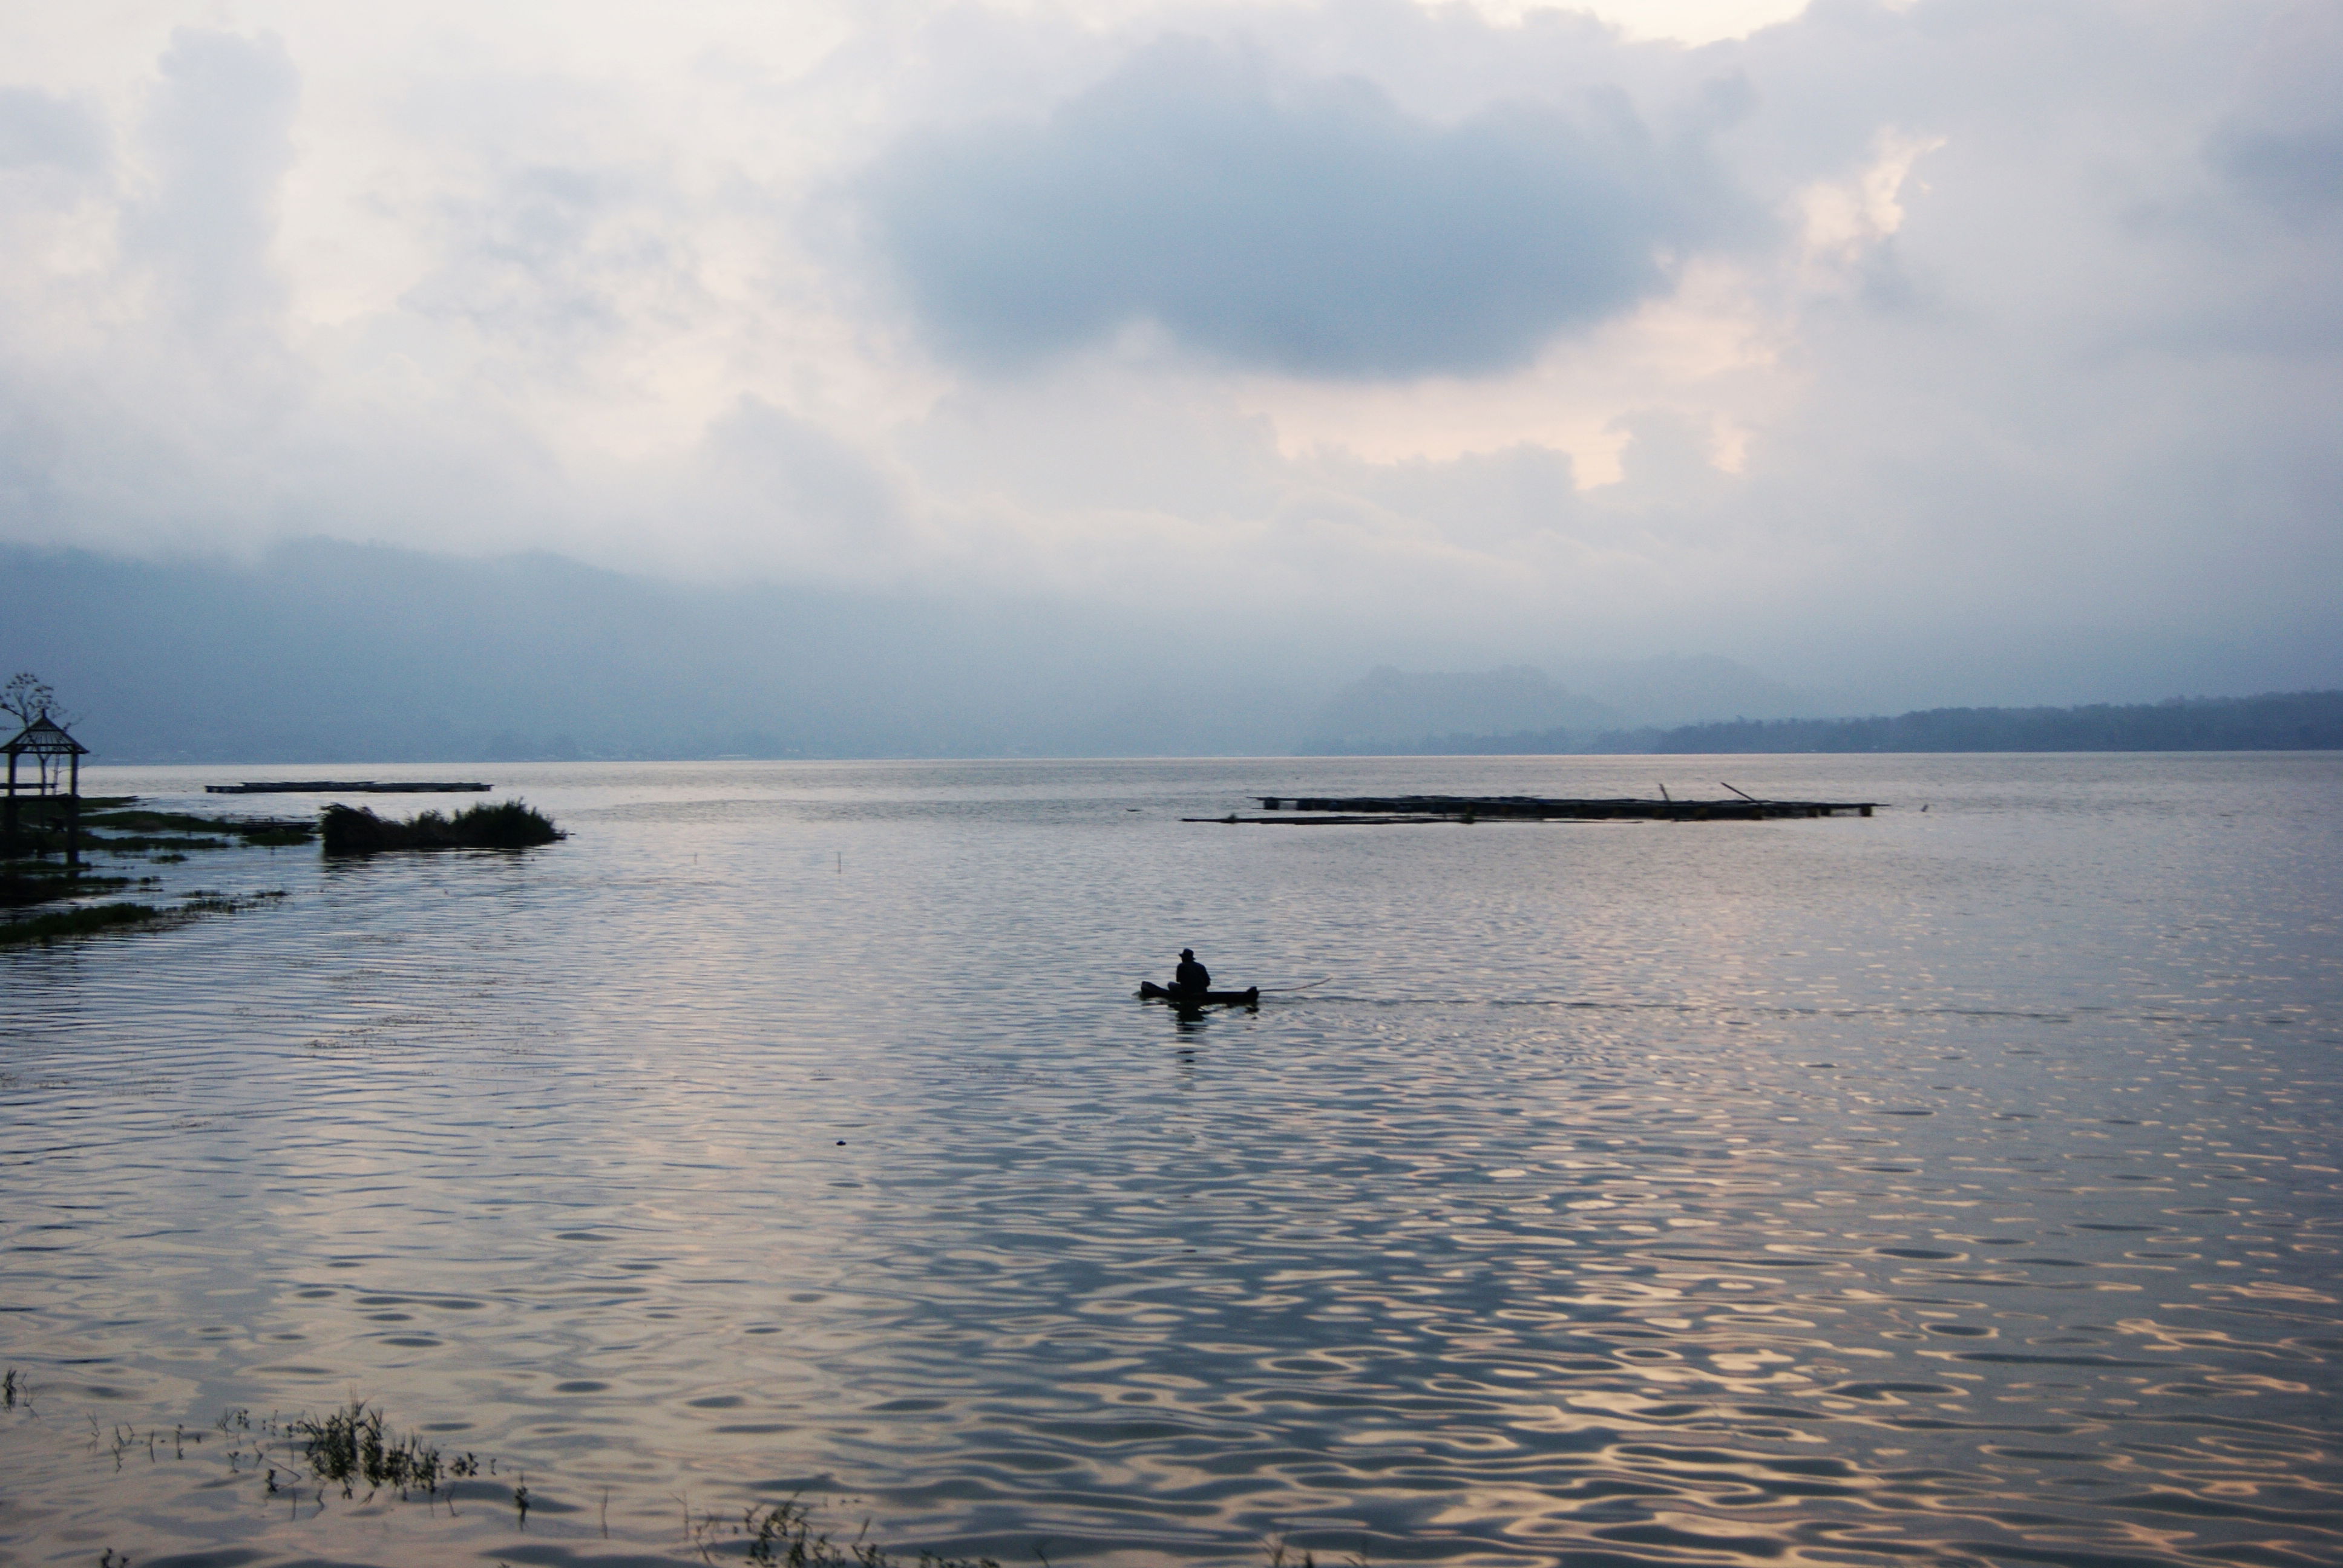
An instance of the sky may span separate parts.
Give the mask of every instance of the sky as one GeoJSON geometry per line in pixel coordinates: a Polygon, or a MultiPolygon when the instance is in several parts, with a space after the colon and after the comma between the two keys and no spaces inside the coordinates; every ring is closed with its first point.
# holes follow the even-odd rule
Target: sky
{"type": "Polygon", "coordinates": [[[1213,618],[1420,669],[1716,654],[1856,704],[2114,699],[2343,685],[2343,5],[2253,0],[1617,0],[1579,10],[1508,4],[754,3],[5,3],[0,62],[0,542],[156,559],[238,558],[317,536],[477,558],[541,549],[643,578],[981,602],[1008,594],[1161,623],[1168,598],[1209,598],[1213,618]]]}

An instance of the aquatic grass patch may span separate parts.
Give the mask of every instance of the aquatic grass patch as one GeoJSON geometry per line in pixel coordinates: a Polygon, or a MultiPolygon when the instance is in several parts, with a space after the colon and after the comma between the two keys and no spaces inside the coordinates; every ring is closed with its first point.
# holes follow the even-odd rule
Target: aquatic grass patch
{"type": "Polygon", "coordinates": [[[109,903],[0,922],[0,947],[38,945],[122,929],[165,930],[183,925],[201,915],[238,912],[289,897],[286,890],[274,890],[236,897],[210,890],[189,893],[176,908],[162,908],[142,903],[109,903]]]}
{"type": "Polygon", "coordinates": [[[85,810],[82,819],[85,825],[110,828],[131,833],[213,833],[235,825],[229,820],[216,817],[124,807],[114,809],[85,810]]]}
{"type": "Polygon", "coordinates": [[[153,835],[106,835],[85,831],[81,838],[84,850],[101,850],[113,853],[136,853],[152,851],[181,852],[190,850],[220,849],[231,847],[231,841],[226,838],[153,835]]]}
{"type": "MultiPolygon", "coordinates": [[[[86,1451],[97,1463],[116,1471],[188,1464],[197,1467],[186,1482],[197,1492],[237,1486],[292,1523],[313,1523],[330,1512],[335,1494],[362,1509],[396,1503],[422,1504],[426,1513],[458,1517],[462,1503],[509,1506],[518,1528],[528,1532],[532,1513],[577,1514],[593,1506],[591,1493],[577,1502],[564,1502],[561,1488],[541,1494],[526,1471],[476,1453],[443,1447],[418,1432],[396,1430],[384,1408],[354,1393],[344,1403],[320,1412],[256,1414],[250,1407],[226,1408],[209,1427],[110,1422],[85,1412],[72,1425],[87,1425],[86,1451]]],[[[817,1528],[817,1508],[798,1499],[704,1513],[670,1493],[682,1506],[685,1549],[713,1566],[720,1558],[789,1568],[1004,1568],[990,1556],[952,1556],[930,1549],[890,1549],[873,1539],[870,1517],[847,1539],[817,1528]]],[[[1311,1552],[1291,1548],[1282,1533],[1262,1543],[1268,1568],[1318,1568],[1311,1552]]],[[[0,1409],[31,1406],[31,1385],[21,1370],[10,1366],[0,1378],[0,1409]]],[[[599,1534],[610,1540],[612,1486],[600,1489],[599,1534]]],[[[1041,1568],[1056,1568],[1043,1541],[1035,1541],[1031,1553],[1041,1568]]],[[[1341,1558],[1346,1568],[1369,1568],[1362,1555],[1341,1558]]]]}
{"type": "Polygon", "coordinates": [[[66,836],[62,829],[46,829],[36,826],[24,826],[12,834],[0,829],[0,859],[35,859],[64,852],[66,836]]]}
{"type": "Polygon", "coordinates": [[[341,1485],[345,1498],[355,1496],[356,1486],[362,1482],[373,1492],[395,1490],[402,1498],[417,1492],[436,1495],[443,1482],[475,1475],[480,1466],[469,1452],[450,1458],[413,1433],[398,1437],[388,1431],[382,1410],[355,1399],[347,1405],[321,1417],[297,1419],[286,1426],[287,1436],[300,1444],[301,1462],[311,1476],[323,1483],[341,1485]]]}
{"type": "MultiPolygon", "coordinates": [[[[19,825],[26,829],[62,828],[69,817],[68,804],[75,798],[53,790],[47,793],[20,792],[16,797],[19,825]]],[[[78,798],[82,820],[85,823],[95,812],[127,807],[135,802],[135,797],[103,797],[83,796],[78,798]]]]}
{"type": "Polygon", "coordinates": [[[258,907],[264,904],[289,897],[288,890],[279,889],[238,896],[232,896],[212,890],[199,890],[186,894],[178,913],[189,915],[203,913],[230,913],[258,907]]]}
{"type": "MultiPolygon", "coordinates": [[[[15,798],[16,830],[13,833],[0,832],[0,859],[45,856],[63,852],[66,847],[67,827],[75,819],[69,809],[73,798],[54,792],[45,794],[21,793],[15,798]]],[[[128,804],[134,797],[80,797],[78,826],[85,848],[92,838],[88,830],[93,810],[102,806],[109,808],[128,804]]]]}
{"type": "MultiPolygon", "coordinates": [[[[924,1549],[912,1557],[890,1553],[860,1534],[852,1541],[839,1543],[826,1533],[814,1533],[811,1508],[793,1498],[784,1503],[746,1508],[739,1523],[729,1526],[729,1535],[745,1539],[747,1560],[755,1563],[799,1568],[1002,1568],[996,1560],[986,1558],[946,1558],[924,1549]]],[[[713,1514],[690,1527],[693,1545],[704,1560],[712,1563],[719,1539],[729,1530],[713,1514]]]]}
{"type": "Polygon", "coordinates": [[[293,847],[308,843],[317,836],[317,827],[307,822],[280,823],[272,822],[265,826],[247,829],[239,827],[236,829],[245,847],[269,848],[293,847]]]}
{"type": "MultiPolygon", "coordinates": [[[[452,1513],[458,1485],[495,1471],[472,1452],[452,1453],[416,1434],[393,1432],[382,1409],[355,1396],[347,1404],[319,1415],[256,1417],[247,1407],[226,1411],[213,1424],[226,1442],[223,1453],[232,1473],[256,1475],[269,1497],[289,1496],[297,1512],[305,1500],[323,1508],[327,1494],[337,1487],[345,1499],[368,1501],[386,1492],[401,1500],[418,1498],[446,1503],[452,1513]]],[[[201,1442],[200,1435],[180,1432],[180,1442],[201,1442]]],[[[173,1457],[185,1457],[184,1448],[176,1448],[173,1457]]]]}
{"type": "MultiPolygon", "coordinates": [[[[737,1523],[712,1513],[696,1521],[686,1512],[690,1543],[705,1562],[712,1563],[726,1536],[745,1542],[745,1555],[750,1563],[783,1568],[1002,1568],[997,1560],[988,1557],[947,1557],[927,1549],[912,1553],[892,1552],[868,1539],[868,1520],[852,1540],[842,1542],[815,1530],[812,1507],[794,1498],[782,1503],[746,1507],[737,1523]]],[[[1314,1553],[1292,1548],[1282,1533],[1263,1543],[1268,1568],[1317,1568],[1314,1553]]],[[[1032,1553],[1042,1568],[1052,1568],[1043,1543],[1036,1542],[1032,1553]]],[[[1353,1554],[1342,1559],[1347,1568],[1368,1568],[1363,1556],[1353,1554]]]]}
{"type": "MultiPolygon", "coordinates": [[[[184,857],[186,852],[245,847],[288,847],[309,843],[318,833],[317,824],[303,819],[252,818],[164,811],[137,808],[136,797],[85,798],[78,825],[80,845],[85,851],[121,854],[155,853],[184,857]]],[[[48,856],[65,849],[67,816],[63,797],[20,797],[20,831],[0,844],[0,859],[48,856]]]]}
{"type": "Polygon", "coordinates": [[[0,923],[0,947],[50,944],[59,940],[91,935],[101,931],[162,920],[167,911],[142,903],[107,903],[0,923]]]}
{"type": "Polygon", "coordinates": [[[13,865],[0,868],[0,909],[25,908],[32,905],[100,892],[110,892],[131,884],[127,877],[74,875],[71,869],[13,865]]]}
{"type": "Polygon", "coordinates": [[[84,812],[84,826],[103,828],[126,836],[105,840],[109,847],[166,842],[180,848],[229,848],[229,839],[216,836],[226,834],[246,846],[283,847],[307,843],[317,835],[317,824],[302,819],[252,818],[160,811],[126,806],[84,812]],[[199,845],[185,840],[159,840],[153,836],[166,834],[199,835],[206,839],[199,845]]]}
{"type": "Polygon", "coordinates": [[[331,803],[321,811],[323,850],[329,855],[365,855],[386,851],[459,849],[524,849],[557,841],[567,837],[547,816],[517,800],[474,806],[449,817],[430,809],[405,820],[381,818],[369,809],[331,803]]]}

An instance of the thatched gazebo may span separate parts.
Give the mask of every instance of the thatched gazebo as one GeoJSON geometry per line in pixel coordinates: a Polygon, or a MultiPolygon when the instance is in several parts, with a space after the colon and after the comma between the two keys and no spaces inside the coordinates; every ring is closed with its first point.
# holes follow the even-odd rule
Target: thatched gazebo
{"type": "Polygon", "coordinates": [[[25,726],[19,734],[0,748],[7,759],[5,813],[5,825],[0,825],[0,835],[12,841],[18,832],[19,760],[27,755],[35,759],[37,771],[36,795],[51,796],[59,781],[65,784],[67,863],[78,864],[78,761],[89,750],[44,712],[25,726]]]}

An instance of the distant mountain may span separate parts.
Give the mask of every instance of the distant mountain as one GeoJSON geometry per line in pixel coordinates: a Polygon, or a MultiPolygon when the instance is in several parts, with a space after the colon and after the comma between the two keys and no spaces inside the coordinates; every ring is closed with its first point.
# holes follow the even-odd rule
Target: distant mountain
{"type": "Polygon", "coordinates": [[[1711,754],[1902,752],[2007,752],[2343,749],[2343,690],[2213,699],[2172,699],[2153,704],[2011,709],[1937,709],[1884,718],[1745,719],[1667,728],[1621,729],[1597,734],[1563,728],[1478,735],[1441,734],[1390,746],[1384,755],[1711,754]]]}
{"type": "Polygon", "coordinates": [[[478,559],[311,538],[245,558],[156,560],[0,545],[0,678],[30,669],[54,684],[99,761],[282,764],[606,759],[1277,755],[1302,752],[1534,752],[1641,749],[2012,749],[2340,746],[2331,694],[2082,709],[1937,709],[1896,719],[1812,719],[1829,698],[1794,689],[1724,658],[1694,657],[1425,674],[1381,665],[1319,703],[1312,699],[1391,646],[1378,627],[1299,627],[1195,596],[1136,595],[1095,603],[879,588],[676,582],[606,571],[548,554],[478,559]]]}
{"type": "Polygon", "coordinates": [[[585,758],[1069,756],[1262,753],[1282,749],[1304,709],[1278,686],[1277,661],[1209,626],[1149,624],[1125,608],[767,585],[686,584],[626,576],[545,554],[481,559],[314,539],[283,544],[252,559],[130,560],[79,551],[0,547],[8,608],[0,616],[0,678],[21,668],[40,673],[85,719],[75,730],[105,763],[467,761],[585,758]]]}
{"type": "Polygon", "coordinates": [[[1419,738],[1530,729],[1594,733],[1624,726],[1632,716],[1552,682],[1542,670],[1527,666],[1511,666],[1479,673],[1409,673],[1383,665],[1337,692],[1315,715],[1310,737],[1299,749],[1306,754],[1393,754],[1416,749],[1419,738]]]}
{"type": "Polygon", "coordinates": [[[1668,656],[1633,661],[1583,661],[1570,666],[1568,685],[1534,666],[1515,665],[1479,672],[1415,673],[1383,665],[1341,689],[1317,711],[1297,749],[1303,754],[1339,755],[1457,754],[1475,751],[1586,749],[1605,734],[1732,715],[1768,718],[1814,710],[1815,694],[1778,682],[1720,656],[1668,656]]]}
{"type": "Polygon", "coordinates": [[[2258,750],[2343,749],[2343,690],[2213,699],[2171,699],[2155,704],[2013,709],[1936,709],[1885,719],[1745,720],[1679,727],[1651,737],[1606,737],[1604,749],[1662,753],[2258,750]]]}
{"type": "Polygon", "coordinates": [[[1775,719],[1830,710],[1836,705],[1830,694],[1783,683],[1724,657],[1668,655],[1638,660],[1574,662],[1563,668],[1560,674],[1573,688],[1628,715],[1633,725],[1671,726],[1735,718],[1775,719]]]}

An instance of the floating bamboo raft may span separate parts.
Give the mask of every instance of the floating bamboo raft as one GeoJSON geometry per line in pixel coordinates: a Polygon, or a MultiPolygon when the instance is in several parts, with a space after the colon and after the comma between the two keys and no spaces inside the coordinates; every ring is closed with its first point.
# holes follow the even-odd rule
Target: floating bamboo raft
{"type": "Polygon", "coordinates": [[[289,780],[282,781],[248,781],[233,785],[206,785],[207,793],[226,794],[321,793],[422,793],[478,792],[489,790],[493,786],[483,782],[455,782],[347,780],[289,780]]]}
{"type": "Polygon", "coordinates": [[[1869,819],[1881,803],[1872,802],[1760,799],[1735,791],[1735,798],[1698,800],[1629,798],[1581,799],[1435,796],[1319,798],[1260,797],[1262,808],[1274,816],[1184,819],[1239,825],[1325,825],[1374,822],[1467,822],[1483,819],[1565,820],[1752,820],[1791,818],[1820,818],[1847,813],[1869,819]]]}

